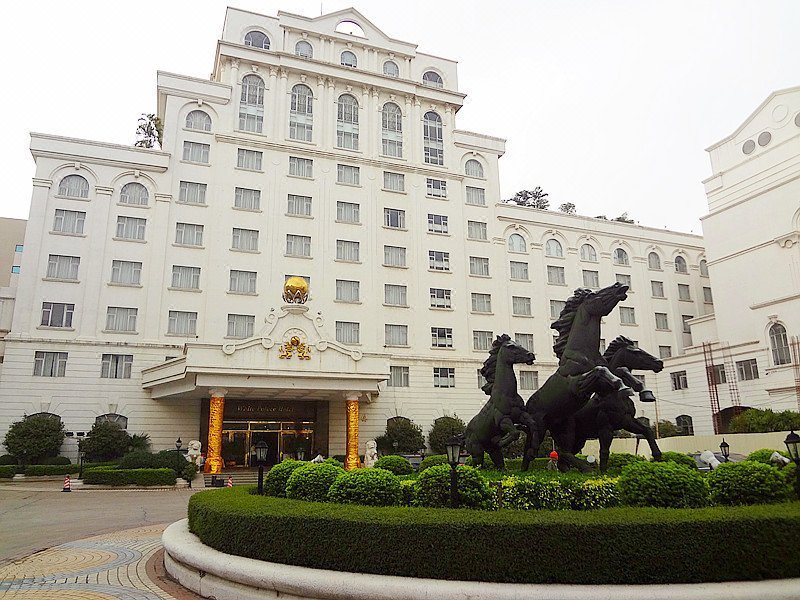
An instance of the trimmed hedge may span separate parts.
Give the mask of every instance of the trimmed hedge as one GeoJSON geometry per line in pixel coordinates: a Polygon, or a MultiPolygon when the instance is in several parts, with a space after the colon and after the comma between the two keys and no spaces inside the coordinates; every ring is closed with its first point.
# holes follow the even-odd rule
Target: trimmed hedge
{"type": "Polygon", "coordinates": [[[294,470],[304,465],[304,462],[290,459],[286,459],[270,468],[265,477],[263,486],[265,495],[280,497],[285,498],[287,481],[294,470]]]}
{"type": "Polygon", "coordinates": [[[611,475],[619,475],[627,465],[647,461],[644,457],[628,453],[610,453],[607,466],[607,473],[611,475]]]}
{"type": "Polygon", "coordinates": [[[778,451],[777,452],[786,458],[790,458],[786,451],[782,451],[764,448],[752,452],[747,456],[746,461],[750,461],[759,462],[764,464],[771,465],[770,458],[774,452],[778,451]]]}
{"type": "MultiPolygon", "coordinates": [[[[438,507],[446,507],[450,505],[451,474],[452,470],[450,465],[438,465],[429,468],[420,474],[415,483],[413,503],[415,506],[438,507]]],[[[493,495],[486,482],[475,468],[459,464],[457,468],[457,486],[460,507],[468,508],[489,509],[493,508],[493,495]]]]}
{"type": "Polygon", "coordinates": [[[113,469],[105,467],[97,467],[84,470],[83,478],[84,484],[89,484],[113,486],[135,485],[146,486],[170,486],[175,485],[177,477],[172,469],[165,468],[155,469],[113,469]]]}
{"type": "Polygon", "coordinates": [[[659,584],[800,577],[800,553],[788,552],[800,534],[800,502],[755,506],[665,510],[645,508],[615,508],[593,511],[478,511],[393,507],[374,507],[311,503],[251,495],[244,487],[195,493],[188,502],[189,529],[207,545],[223,552],[267,561],[322,569],[424,578],[520,583],[659,584]],[[641,548],[658,548],[658,560],[641,560],[641,548]],[[564,569],[565,557],[581,556],[581,568],[564,569]],[[544,550],[531,560],[531,543],[544,550]],[[364,548],[370,548],[370,560],[363,560],[364,548]],[[720,548],[725,548],[725,561],[719,561],[720,548]]]}
{"type": "Polygon", "coordinates": [[[710,489],[710,498],[713,503],[725,505],[746,505],[781,502],[789,498],[790,489],[782,473],[775,467],[755,461],[744,461],[737,463],[723,463],[709,473],[707,479],[710,489]]]}
{"type": "Polygon", "coordinates": [[[379,468],[359,469],[344,473],[338,476],[328,491],[327,501],[346,504],[357,504],[373,506],[388,506],[401,504],[403,495],[399,479],[390,472],[379,468]]]}
{"type": "Polygon", "coordinates": [[[406,475],[413,472],[413,468],[410,462],[404,457],[397,455],[386,455],[378,459],[374,465],[374,468],[384,469],[396,475],[406,475]]]}
{"type": "Polygon", "coordinates": [[[541,509],[558,510],[584,510],[613,507],[619,504],[618,480],[614,478],[550,477],[540,476],[520,477],[510,476],[502,480],[503,507],[521,510],[541,509]]]}
{"type": "Polygon", "coordinates": [[[56,465],[29,465],[25,467],[24,474],[26,477],[31,476],[50,476],[72,474],[79,472],[79,465],[68,464],[68,465],[56,465]]]}
{"type": "Polygon", "coordinates": [[[38,464],[43,465],[70,465],[71,463],[70,458],[63,456],[56,456],[54,457],[46,457],[40,460],[38,464]]]}
{"type": "Polygon", "coordinates": [[[0,479],[9,479],[13,478],[16,473],[16,465],[0,465],[0,479]]]}
{"type": "Polygon", "coordinates": [[[661,462],[673,462],[677,464],[683,465],[693,469],[697,469],[697,463],[691,456],[682,453],[670,451],[666,451],[662,453],[661,462]]]}
{"type": "Polygon", "coordinates": [[[448,459],[446,455],[442,454],[433,454],[425,457],[421,462],[419,466],[419,472],[421,473],[426,469],[433,466],[444,464],[448,464],[448,459]]]}
{"type": "Polygon", "coordinates": [[[708,502],[708,484],[699,471],[671,462],[643,462],[631,463],[624,468],[619,478],[618,486],[621,503],[628,506],[672,508],[688,508],[705,506],[708,502]]]}
{"type": "Polygon", "coordinates": [[[321,463],[305,463],[298,468],[293,470],[286,483],[286,497],[293,499],[324,502],[332,485],[339,475],[345,473],[344,469],[331,464],[321,463]]]}

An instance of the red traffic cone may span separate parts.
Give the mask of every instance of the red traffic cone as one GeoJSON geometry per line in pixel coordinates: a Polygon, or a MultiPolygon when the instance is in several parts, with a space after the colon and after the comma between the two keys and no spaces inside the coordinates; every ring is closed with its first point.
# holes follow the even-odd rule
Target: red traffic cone
{"type": "Polygon", "coordinates": [[[66,474],[64,481],[62,492],[71,492],[70,476],[66,474]]]}
{"type": "Polygon", "coordinates": [[[228,477],[226,487],[232,488],[233,486],[233,484],[232,475],[228,475],[230,476],[228,477]]]}

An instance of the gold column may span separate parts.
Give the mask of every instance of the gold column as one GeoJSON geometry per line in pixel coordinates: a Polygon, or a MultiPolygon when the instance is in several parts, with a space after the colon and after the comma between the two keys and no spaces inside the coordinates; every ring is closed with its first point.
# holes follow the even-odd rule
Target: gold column
{"type": "Polygon", "coordinates": [[[208,436],[208,440],[204,472],[212,474],[221,474],[224,464],[221,454],[223,419],[225,394],[228,390],[220,389],[213,389],[209,391],[211,396],[210,403],[208,436]]]}
{"type": "Polygon", "coordinates": [[[348,394],[346,397],[346,413],[347,417],[346,428],[346,455],[344,467],[347,471],[360,468],[359,449],[359,407],[358,394],[348,394]]]}

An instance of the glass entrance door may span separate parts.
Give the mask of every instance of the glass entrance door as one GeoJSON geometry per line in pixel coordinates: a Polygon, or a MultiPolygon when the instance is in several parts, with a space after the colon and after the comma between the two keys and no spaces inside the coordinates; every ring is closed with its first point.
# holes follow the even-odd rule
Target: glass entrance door
{"type": "Polygon", "coordinates": [[[250,466],[256,466],[255,445],[262,441],[267,444],[267,458],[266,465],[271,466],[279,462],[279,433],[271,431],[251,431],[250,434],[250,451],[249,462],[250,466]]]}
{"type": "Polygon", "coordinates": [[[311,452],[313,447],[314,422],[246,421],[226,421],[223,426],[222,447],[222,456],[226,468],[245,467],[256,467],[255,445],[261,441],[267,443],[267,467],[276,464],[284,458],[298,458],[301,454],[305,460],[312,460],[311,452]]]}

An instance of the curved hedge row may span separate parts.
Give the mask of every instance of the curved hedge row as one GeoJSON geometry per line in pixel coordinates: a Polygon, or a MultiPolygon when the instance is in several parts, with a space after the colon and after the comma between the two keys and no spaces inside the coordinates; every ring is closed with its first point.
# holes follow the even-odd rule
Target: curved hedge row
{"type": "Polygon", "coordinates": [[[103,467],[97,467],[84,470],[83,482],[89,484],[113,486],[135,485],[146,486],[171,486],[175,485],[177,477],[174,470],[168,468],[148,469],[115,469],[103,467]]]}
{"type": "Polygon", "coordinates": [[[278,563],[333,570],[426,578],[520,583],[639,584],[748,580],[800,576],[800,553],[788,552],[800,535],[800,502],[764,506],[691,509],[614,508],[598,511],[484,511],[322,504],[251,495],[246,487],[200,492],[190,498],[188,510],[190,530],[206,544],[222,552],[278,563]],[[642,560],[642,550],[651,549],[656,560],[642,560]],[[369,548],[369,560],[365,560],[364,549],[369,548]],[[579,564],[568,566],[579,556],[579,564]],[[719,558],[723,547],[725,560],[719,558]]]}

